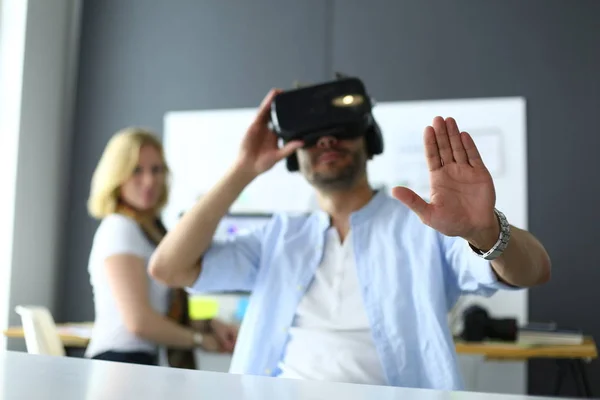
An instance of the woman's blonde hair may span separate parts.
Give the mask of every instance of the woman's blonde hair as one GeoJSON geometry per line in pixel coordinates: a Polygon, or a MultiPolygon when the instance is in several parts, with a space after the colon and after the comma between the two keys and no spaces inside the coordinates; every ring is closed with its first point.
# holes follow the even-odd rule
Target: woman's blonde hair
{"type": "MultiPolygon", "coordinates": [[[[115,212],[118,206],[120,189],[121,185],[131,177],[139,161],[140,148],[145,145],[150,145],[158,150],[164,163],[165,173],[169,171],[164,155],[163,146],[155,134],[142,128],[130,127],[117,132],[109,141],[94,172],[91,183],[90,195],[87,202],[88,213],[96,219],[101,219],[115,212]]],[[[155,210],[157,214],[168,201],[168,180],[166,180],[155,210]]]]}

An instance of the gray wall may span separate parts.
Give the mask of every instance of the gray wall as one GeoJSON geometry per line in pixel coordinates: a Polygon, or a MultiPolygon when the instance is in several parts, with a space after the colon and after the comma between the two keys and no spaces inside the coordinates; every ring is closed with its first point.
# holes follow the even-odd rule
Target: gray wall
{"type": "MultiPolygon", "coordinates": [[[[271,0],[236,2],[185,0],[165,2],[155,0],[87,0],[84,5],[78,98],[73,147],[69,214],[66,223],[69,232],[64,253],[63,295],[58,317],[63,320],[88,320],[94,317],[86,269],[88,252],[96,223],[86,216],[85,203],[91,174],[105,143],[114,131],[131,124],[144,125],[161,131],[163,114],[168,110],[255,106],[271,86],[288,87],[295,79],[314,81],[329,78],[335,69],[362,76],[374,96],[381,101],[517,95],[527,98],[529,181],[529,229],[543,241],[554,260],[553,282],[530,291],[530,319],[555,321],[580,328],[600,338],[600,321],[587,312],[591,304],[600,304],[600,293],[596,288],[600,256],[592,251],[598,238],[595,205],[600,203],[600,185],[594,177],[600,169],[600,160],[596,155],[600,140],[593,117],[600,106],[600,28],[596,19],[600,12],[599,1],[540,0],[520,1],[429,1],[407,2],[348,0],[316,0],[299,2],[271,0]]],[[[541,378],[552,378],[552,364],[532,361],[529,369],[530,393],[547,394],[553,386],[541,378]]],[[[600,369],[594,364],[590,370],[592,380],[600,381],[600,369]]],[[[596,393],[600,393],[600,384],[595,382],[596,393]]]]}
{"type": "Polygon", "coordinates": [[[93,170],[107,141],[115,131],[129,125],[141,125],[153,128],[160,133],[164,112],[171,110],[239,107],[258,105],[270,88],[276,86],[287,87],[295,80],[320,81],[329,76],[329,45],[327,23],[331,18],[328,3],[320,0],[296,2],[266,1],[238,2],[234,8],[222,1],[177,0],[168,2],[156,0],[93,0],[84,2],[79,79],[71,178],[68,245],[65,250],[64,296],[60,316],[63,320],[88,320],[93,317],[90,286],[87,280],[87,259],[96,223],[87,216],[85,205],[93,170]]]}

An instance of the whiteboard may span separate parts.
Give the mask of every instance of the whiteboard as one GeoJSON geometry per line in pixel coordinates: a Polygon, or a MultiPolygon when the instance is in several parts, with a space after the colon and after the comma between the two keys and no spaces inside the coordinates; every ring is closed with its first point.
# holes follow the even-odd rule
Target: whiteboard
{"type": "MultiPolygon", "coordinates": [[[[497,197],[497,208],[503,211],[513,225],[527,229],[527,184],[525,99],[518,97],[403,102],[386,102],[377,104],[373,111],[384,137],[384,153],[369,161],[368,172],[372,186],[383,186],[389,190],[398,185],[408,186],[427,199],[429,192],[429,178],[424,156],[422,139],[424,127],[430,124],[435,116],[455,117],[460,129],[471,133],[494,180],[497,197]]],[[[167,112],[164,121],[164,143],[166,156],[171,169],[171,196],[163,215],[167,227],[171,228],[181,213],[190,207],[220,179],[235,159],[242,138],[256,112],[255,108],[167,112]]],[[[317,205],[313,190],[299,173],[289,173],[283,160],[249,185],[232,207],[231,212],[257,212],[261,213],[284,212],[300,213],[316,209],[317,205]]],[[[483,303],[497,317],[517,317],[520,323],[527,323],[527,291],[501,292],[489,299],[476,298],[477,302],[483,303]]]]}
{"type": "MultiPolygon", "coordinates": [[[[165,224],[168,226],[176,220],[180,212],[188,208],[224,175],[235,159],[243,136],[256,114],[257,109],[251,108],[242,109],[175,112],[168,113],[165,118],[164,142],[165,152],[171,171],[171,191],[169,203],[164,212],[165,224]]],[[[289,174],[283,162],[279,162],[270,170],[253,181],[232,206],[230,212],[238,213],[304,212],[312,206],[316,207],[312,189],[300,174],[289,174]]]]}

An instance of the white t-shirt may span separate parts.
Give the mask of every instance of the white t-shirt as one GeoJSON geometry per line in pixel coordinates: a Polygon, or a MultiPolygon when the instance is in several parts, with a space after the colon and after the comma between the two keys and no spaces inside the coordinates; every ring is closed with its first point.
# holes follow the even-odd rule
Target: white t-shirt
{"type": "Polygon", "coordinates": [[[342,245],[335,229],[331,227],[327,233],[324,257],[309,288],[299,304],[283,359],[279,366],[282,372],[278,377],[379,385],[386,385],[383,369],[374,344],[357,276],[351,232],[342,245]]]}
{"type": "MultiPolygon", "coordinates": [[[[155,248],[154,244],[147,238],[137,223],[132,219],[126,216],[118,214],[113,214],[103,219],[95,234],[89,260],[88,269],[94,297],[95,321],[90,342],[86,350],[85,357],[91,357],[106,351],[120,351],[124,352],[139,351],[144,351],[156,354],[157,346],[153,343],[143,340],[129,332],[126,328],[107,279],[104,261],[109,257],[115,255],[132,255],[137,256],[145,260],[146,266],[155,248]]],[[[166,314],[168,308],[169,288],[155,281],[148,275],[149,300],[153,308],[159,313],[166,314]]]]}

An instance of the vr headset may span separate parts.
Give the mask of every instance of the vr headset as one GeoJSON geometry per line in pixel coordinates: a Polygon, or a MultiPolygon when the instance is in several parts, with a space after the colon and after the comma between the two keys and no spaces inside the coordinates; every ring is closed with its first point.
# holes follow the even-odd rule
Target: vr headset
{"type": "MultiPolygon", "coordinates": [[[[365,136],[366,140],[367,150],[369,157],[383,153],[383,138],[379,127],[372,114],[372,102],[361,80],[353,77],[345,77],[338,75],[337,80],[290,90],[278,94],[271,103],[271,125],[276,135],[285,143],[294,140],[303,140],[305,148],[315,145],[320,137],[331,136],[341,139],[346,139],[365,136]]],[[[297,156],[293,154],[286,159],[288,171],[297,171],[299,167],[297,156]]]]}

